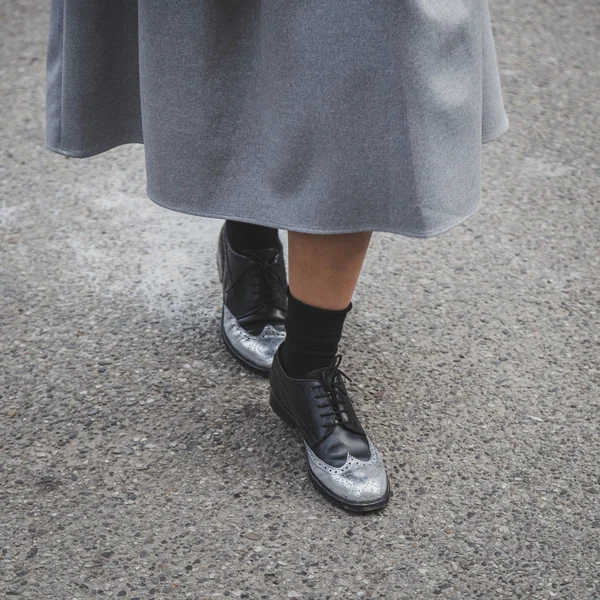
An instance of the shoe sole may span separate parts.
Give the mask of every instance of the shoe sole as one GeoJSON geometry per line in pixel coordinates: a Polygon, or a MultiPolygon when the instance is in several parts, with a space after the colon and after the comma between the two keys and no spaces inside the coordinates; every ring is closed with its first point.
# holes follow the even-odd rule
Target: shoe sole
{"type": "MultiPolygon", "coordinates": [[[[370,512],[381,509],[388,504],[391,494],[389,479],[386,474],[387,489],[383,498],[375,502],[366,504],[350,504],[344,499],[327,489],[318,479],[313,473],[309,466],[308,471],[309,477],[316,489],[329,501],[337,506],[354,513],[363,513],[370,512]]],[[[269,402],[270,406],[280,419],[288,426],[292,428],[298,428],[293,416],[278,402],[271,388],[269,402]]],[[[308,464],[308,455],[307,457],[307,466],[308,464]]]]}
{"type": "MultiPolygon", "coordinates": [[[[241,364],[246,368],[264,378],[269,378],[270,370],[260,368],[247,361],[235,351],[235,350],[231,345],[225,334],[223,325],[224,321],[224,311],[222,310],[220,322],[220,329],[221,337],[229,353],[241,364]]],[[[221,253],[220,242],[217,251],[217,265],[220,282],[223,283],[223,260],[221,253]]]]}

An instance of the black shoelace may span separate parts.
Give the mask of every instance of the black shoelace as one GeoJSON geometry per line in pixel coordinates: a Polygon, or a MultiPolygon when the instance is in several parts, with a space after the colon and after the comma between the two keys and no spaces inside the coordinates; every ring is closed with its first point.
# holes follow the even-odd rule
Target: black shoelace
{"type": "Polygon", "coordinates": [[[320,418],[333,417],[333,424],[341,424],[345,422],[343,415],[348,413],[347,403],[348,397],[344,387],[342,377],[350,381],[353,380],[339,368],[342,358],[342,354],[337,354],[331,364],[325,371],[322,386],[324,393],[315,396],[315,398],[328,398],[327,404],[318,404],[317,408],[321,409],[325,408],[330,409],[325,413],[319,413],[320,418]]]}
{"type": "Polygon", "coordinates": [[[251,268],[253,269],[252,289],[252,293],[263,292],[262,302],[252,310],[259,308],[261,304],[267,304],[285,311],[285,292],[286,282],[282,280],[275,263],[276,256],[270,262],[259,256],[252,254],[251,257],[254,262],[251,268]]]}

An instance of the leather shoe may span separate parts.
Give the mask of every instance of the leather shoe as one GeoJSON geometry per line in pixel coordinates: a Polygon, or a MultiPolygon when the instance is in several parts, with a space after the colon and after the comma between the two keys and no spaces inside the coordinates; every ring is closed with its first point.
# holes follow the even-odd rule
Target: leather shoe
{"type": "Polygon", "coordinates": [[[343,378],[350,379],[338,368],[342,358],[339,354],[329,366],[311,371],[305,379],[296,379],[288,377],[281,363],[279,352],[275,352],[270,377],[270,405],[278,416],[291,427],[298,427],[304,439],[309,476],[319,491],[329,500],[347,510],[357,512],[366,512],[381,508],[388,503],[390,495],[389,482],[380,453],[364,431],[356,415],[345,386],[343,378]]]}
{"type": "Polygon", "coordinates": [[[266,378],[269,374],[274,354],[279,345],[285,337],[285,318],[287,311],[287,297],[285,292],[287,284],[285,265],[282,246],[257,250],[248,250],[241,254],[234,251],[227,238],[226,225],[224,224],[219,235],[217,262],[220,277],[223,287],[223,304],[221,320],[221,334],[227,348],[244,366],[266,378]]]}

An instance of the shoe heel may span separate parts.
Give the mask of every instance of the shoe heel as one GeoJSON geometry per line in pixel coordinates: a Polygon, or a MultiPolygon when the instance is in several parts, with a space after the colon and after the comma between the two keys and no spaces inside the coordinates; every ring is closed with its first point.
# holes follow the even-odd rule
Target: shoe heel
{"type": "Polygon", "coordinates": [[[269,404],[273,410],[282,421],[287,425],[292,428],[297,428],[295,421],[285,408],[282,407],[275,397],[271,390],[270,395],[269,404]]]}

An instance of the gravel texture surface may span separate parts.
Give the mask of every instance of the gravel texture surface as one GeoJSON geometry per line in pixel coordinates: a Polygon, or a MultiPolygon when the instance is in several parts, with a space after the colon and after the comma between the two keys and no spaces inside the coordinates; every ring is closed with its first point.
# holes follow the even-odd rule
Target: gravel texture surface
{"type": "Polygon", "coordinates": [[[220,291],[215,263],[215,244],[220,221],[178,215],[155,206],[144,194],[143,148],[132,145],[83,162],[53,155],[43,147],[43,87],[47,0],[6,0],[2,5],[2,197],[0,207],[0,597],[33,599],[156,598],[340,599],[383,598],[394,600],[500,598],[589,600],[600,597],[600,550],[599,345],[600,337],[598,160],[599,12],[596,0],[495,0],[491,2],[511,132],[485,149],[484,207],[467,223],[435,239],[418,240],[380,233],[374,236],[341,349],[358,413],[385,456],[394,493],[390,506],[376,515],[350,516],[321,499],[306,477],[301,438],[280,423],[267,404],[267,381],[244,371],[227,353],[219,338],[220,291]]]}

